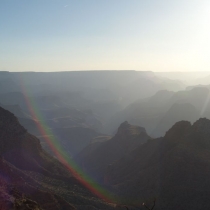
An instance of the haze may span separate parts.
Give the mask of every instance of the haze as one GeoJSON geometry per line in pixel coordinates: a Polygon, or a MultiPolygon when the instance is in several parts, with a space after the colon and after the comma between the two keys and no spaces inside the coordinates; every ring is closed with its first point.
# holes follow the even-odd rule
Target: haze
{"type": "Polygon", "coordinates": [[[117,0],[119,1],[108,0],[104,1],[92,0],[87,1],[83,0],[44,0],[31,1],[25,0],[18,1],[6,0],[1,0],[0,3],[0,70],[15,71],[60,71],[83,70],[132,70],[169,71],[209,71],[210,64],[209,60],[210,46],[210,17],[209,13],[210,5],[209,1],[205,0],[179,0],[175,1],[159,0],[144,1],[142,0],[117,0]]]}
{"type": "Polygon", "coordinates": [[[203,0],[54,0],[0,0],[0,210],[147,210],[191,210],[210,209],[210,67],[210,1],[203,0]]]}

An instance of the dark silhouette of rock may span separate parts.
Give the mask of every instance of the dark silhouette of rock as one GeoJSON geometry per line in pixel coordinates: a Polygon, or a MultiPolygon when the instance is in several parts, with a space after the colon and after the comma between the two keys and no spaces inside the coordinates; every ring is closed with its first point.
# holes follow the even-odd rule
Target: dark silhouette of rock
{"type": "Polygon", "coordinates": [[[137,100],[136,102],[132,103],[124,109],[119,112],[110,119],[105,127],[107,132],[111,133],[115,130],[119,123],[126,120],[132,124],[138,125],[145,128],[150,136],[155,137],[159,137],[164,136],[166,131],[175,123],[182,120],[186,120],[193,123],[201,117],[209,117],[210,104],[209,101],[209,89],[206,87],[194,87],[193,89],[175,92],[170,91],[166,90],[159,91],[151,97],[137,100]]]}
{"type": "Polygon", "coordinates": [[[106,182],[107,177],[104,177],[106,171],[109,166],[116,161],[121,158],[125,155],[132,151],[140,145],[146,142],[150,138],[147,134],[144,128],[137,126],[131,125],[126,121],[120,125],[117,132],[114,137],[107,141],[99,143],[99,142],[94,143],[83,150],[75,159],[82,165],[83,169],[89,173],[97,179],[97,180],[106,182]]]}
{"type": "Polygon", "coordinates": [[[151,198],[157,198],[156,210],[163,209],[174,210],[178,209],[182,210],[189,209],[195,210],[197,209],[210,208],[209,195],[210,197],[210,182],[209,178],[210,174],[210,120],[203,118],[201,118],[192,125],[190,122],[184,121],[177,122],[166,134],[164,137],[157,139],[149,140],[144,144],[140,146],[134,151],[112,164],[107,172],[107,176],[109,176],[109,184],[114,187],[115,190],[121,198],[123,203],[129,203],[135,205],[139,205],[144,202],[147,202],[150,206],[151,198]]]}
{"type": "Polygon", "coordinates": [[[20,125],[16,117],[8,111],[0,107],[0,208],[5,209],[27,210],[31,209],[36,210],[61,210],[65,209],[72,210],[85,208],[88,206],[98,209],[113,209],[113,207],[105,202],[97,198],[87,189],[83,187],[76,177],[73,177],[63,164],[45,152],[41,147],[39,140],[34,136],[28,133],[25,128],[20,125]]]}

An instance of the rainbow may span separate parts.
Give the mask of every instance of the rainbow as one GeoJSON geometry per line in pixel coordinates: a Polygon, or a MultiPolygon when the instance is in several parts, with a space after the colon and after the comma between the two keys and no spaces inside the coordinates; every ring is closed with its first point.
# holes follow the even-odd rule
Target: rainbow
{"type": "Polygon", "coordinates": [[[29,89],[26,88],[22,78],[20,78],[20,82],[21,90],[30,113],[33,119],[35,120],[37,127],[44,138],[45,141],[53,152],[58,160],[64,165],[67,169],[82,185],[88,189],[95,195],[101,199],[109,203],[115,203],[115,201],[114,197],[109,191],[105,189],[98,183],[94,180],[79,167],[79,165],[74,162],[65,151],[60,144],[59,141],[50,129],[48,125],[46,124],[44,119],[29,90],[29,89]]]}

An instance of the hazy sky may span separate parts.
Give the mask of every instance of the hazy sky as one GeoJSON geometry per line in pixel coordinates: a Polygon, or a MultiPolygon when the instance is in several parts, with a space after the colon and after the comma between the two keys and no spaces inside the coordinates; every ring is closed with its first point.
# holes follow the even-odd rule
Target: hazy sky
{"type": "Polygon", "coordinates": [[[0,70],[17,71],[52,71],[75,70],[96,70],[127,69],[160,71],[210,71],[210,0],[0,0],[0,70]]]}

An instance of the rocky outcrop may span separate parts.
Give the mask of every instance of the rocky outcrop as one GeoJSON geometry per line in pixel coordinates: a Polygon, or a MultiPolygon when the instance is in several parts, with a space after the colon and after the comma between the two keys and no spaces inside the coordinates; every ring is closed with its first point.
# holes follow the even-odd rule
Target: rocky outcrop
{"type": "Polygon", "coordinates": [[[155,196],[157,199],[157,204],[155,208],[156,210],[163,209],[174,210],[178,209],[182,210],[189,209],[193,210],[206,208],[210,208],[209,195],[210,197],[210,181],[208,177],[210,176],[210,120],[204,118],[197,121],[192,125],[186,121],[182,121],[175,124],[166,134],[163,138],[151,140],[138,148],[127,156],[125,156],[111,165],[107,174],[109,177],[109,183],[115,190],[124,203],[137,204],[136,201],[140,203],[145,201],[152,202],[155,196]]]}
{"type": "Polygon", "coordinates": [[[57,175],[61,174],[65,176],[70,176],[69,172],[55,159],[50,156],[44,151],[42,149],[39,140],[35,137],[28,133],[27,133],[26,129],[22,127],[19,123],[17,119],[13,114],[6,110],[0,107],[0,154],[3,158],[11,163],[17,167],[25,170],[29,170],[50,175],[53,174],[57,175]]]}
{"type": "Polygon", "coordinates": [[[107,182],[107,177],[104,177],[105,173],[109,166],[109,165],[113,163],[124,156],[132,151],[139,146],[144,143],[149,139],[151,139],[147,134],[144,128],[137,126],[131,125],[127,122],[123,122],[119,127],[117,132],[115,136],[109,140],[104,142],[98,142],[88,146],[87,148],[78,155],[76,159],[86,172],[91,174],[96,180],[103,181],[107,182]]]}
{"type": "Polygon", "coordinates": [[[19,123],[14,115],[0,107],[0,209],[17,210],[61,210],[65,209],[72,210],[85,208],[89,206],[98,209],[114,209],[109,204],[97,198],[88,190],[82,186],[76,178],[72,176],[68,170],[56,159],[52,157],[43,150],[38,139],[26,131],[19,123]]]}

